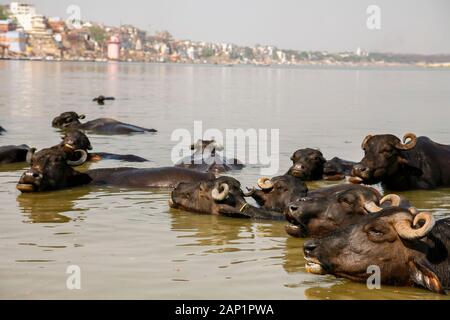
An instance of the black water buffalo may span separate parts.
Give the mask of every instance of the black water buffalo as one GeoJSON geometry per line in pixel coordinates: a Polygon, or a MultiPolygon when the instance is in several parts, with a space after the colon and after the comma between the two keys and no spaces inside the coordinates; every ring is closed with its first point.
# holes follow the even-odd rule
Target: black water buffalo
{"type": "Polygon", "coordinates": [[[380,211],[382,207],[386,205],[393,206],[410,206],[409,202],[396,195],[388,195],[382,198],[380,193],[373,188],[359,185],[344,184],[310,191],[307,196],[289,205],[285,212],[286,218],[291,224],[286,226],[286,230],[289,235],[296,237],[310,237],[321,236],[335,230],[356,222],[363,216],[367,214],[380,211]]]}
{"type": "Polygon", "coordinates": [[[112,160],[117,160],[131,162],[145,162],[150,161],[144,158],[135,155],[127,154],[123,155],[110,153],[100,152],[88,152],[93,149],[89,139],[82,131],[78,130],[70,130],[62,136],[62,144],[74,150],[85,150],[88,154],[87,161],[112,160]]]}
{"type": "Polygon", "coordinates": [[[105,103],[105,101],[112,101],[116,99],[113,97],[106,97],[102,95],[99,96],[92,99],[93,102],[97,102],[98,105],[104,105],[105,103]]]}
{"type": "Polygon", "coordinates": [[[281,213],[285,211],[289,204],[297,200],[306,196],[308,189],[305,183],[299,178],[288,175],[273,177],[272,179],[264,177],[258,179],[258,185],[260,190],[254,188],[246,195],[252,197],[262,208],[273,211],[281,212],[281,213]]]}
{"type": "Polygon", "coordinates": [[[34,192],[56,190],[90,184],[136,188],[148,187],[161,188],[172,188],[181,182],[190,182],[204,180],[211,180],[215,178],[213,174],[209,173],[203,173],[187,169],[170,167],[141,169],[125,167],[106,169],[98,169],[81,172],[74,170],[72,166],[82,165],[87,158],[87,153],[83,150],[76,150],[82,155],[79,159],[75,161],[70,160],[72,155],[71,153],[61,148],[53,147],[54,148],[44,149],[34,154],[31,160],[31,168],[22,174],[16,188],[22,192],[34,192]]]}
{"type": "Polygon", "coordinates": [[[24,162],[26,161],[28,152],[30,148],[26,145],[9,145],[5,146],[1,146],[0,149],[0,164],[6,164],[24,162]]]}
{"type": "Polygon", "coordinates": [[[331,233],[324,237],[307,241],[304,245],[304,249],[307,271],[319,274],[331,274],[357,281],[367,281],[374,271],[369,271],[369,266],[377,266],[380,271],[381,283],[391,285],[417,285],[422,286],[434,292],[443,293],[450,288],[450,218],[444,219],[435,222],[433,215],[427,212],[416,213],[410,213],[407,209],[391,207],[374,214],[367,215],[358,222],[331,233]]]}
{"type": "Polygon", "coordinates": [[[337,157],[327,161],[319,150],[309,148],[297,150],[291,157],[292,165],[286,174],[300,178],[305,181],[322,180],[322,179],[329,180],[340,180],[351,174],[352,169],[355,163],[350,161],[344,160],[337,157]]]}
{"type": "Polygon", "coordinates": [[[204,181],[180,183],[172,192],[169,202],[170,207],[198,213],[220,215],[241,218],[278,219],[284,219],[283,214],[255,207],[247,203],[245,199],[245,194],[241,189],[241,183],[232,177],[223,176],[211,181],[204,181]]]}
{"type": "Polygon", "coordinates": [[[113,119],[107,118],[101,118],[89,121],[85,123],[82,123],[78,120],[86,118],[84,115],[79,115],[74,112],[65,112],[53,119],[52,124],[53,127],[65,130],[68,129],[78,129],[95,133],[100,134],[127,134],[134,133],[157,132],[157,130],[144,128],[129,124],[123,123],[113,119]]]}
{"type": "Polygon", "coordinates": [[[219,173],[234,170],[241,170],[244,166],[238,159],[228,159],[216,153],[216,151],[222,151],[224,147],[213,140],[198,140],[196,143],[191,145],[191,150],[194,150],[193,154],[180,160],[175,166],[187,168],[205,172],[210,172],[219,173]]]}
{"type": "Polygon", "coordinates": [[[335,157],[330,160],[327,160],[323,168],[323,179],[328,180],[340,180],[345,179],[346,176],[350,176],[353,168],[356,163],[351,161],[346,160],[336,157],[335,157]]]}
{"type": "Polygon", "coordinates": [[[0,125],[0,135],[1,135],[5,132],[7,131],[2,127],[0,125]]]}
{"type": "Polygon", "coordinates": [[[450,146],[436,143],[426,137],[417,137],[411,133],[406,133],[403,139],[403,144],[396,136],[388,134],[383,135],[367,136],[363,141],[362,145],[365,155],[361,162],[354,166],[352,182],[369,184],[373,184],[381,182],[387,189],[394,190],[423,189],[430,189],[442,186],[450,186],[450,146]]]}

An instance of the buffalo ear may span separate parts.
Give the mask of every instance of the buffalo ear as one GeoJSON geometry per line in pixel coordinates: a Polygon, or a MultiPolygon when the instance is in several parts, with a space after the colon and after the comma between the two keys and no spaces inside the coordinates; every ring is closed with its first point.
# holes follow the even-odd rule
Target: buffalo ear
{"type": "Polygon", "coordinates": [[[413,282],[424,287],[433,292],[441,294],[445,294],[445,291],[439,279],[435,273],[423,263],[419,262],[415,260],[410,262],[410,275],[413,282]]]}

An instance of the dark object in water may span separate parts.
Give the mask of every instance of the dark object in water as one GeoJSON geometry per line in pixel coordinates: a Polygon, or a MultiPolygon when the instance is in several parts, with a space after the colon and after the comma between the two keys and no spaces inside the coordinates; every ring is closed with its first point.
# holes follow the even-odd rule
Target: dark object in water
{"type": "Polygon", "coordinates": [[[99,96],[93,99],[93,101],[98,103],[98,105],[104,105],[104,102],[108,100],[115,100],[115,98],[113,97],[106,97],[102,95],[99,96]]]}

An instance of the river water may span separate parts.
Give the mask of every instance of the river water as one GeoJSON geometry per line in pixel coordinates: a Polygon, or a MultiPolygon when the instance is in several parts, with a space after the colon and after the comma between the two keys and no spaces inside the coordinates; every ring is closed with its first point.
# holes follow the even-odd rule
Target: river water
{"type": "MultiPolygon", "coordinates": [[[[320,148],[327,158],[336,156],[357,161],[362,157],[360,144],[365,135],[371,133],[391,133],[401,136],[408,131],[427,136],[438,142],[450,144],[450,70],[402,68],[377,69],[242,67],[200,66],[185,65],[0,61],[0,123],[9,133],[0,137],[0,145],[23,144],[43,148],[59,143],[59,133],[50,126],[52,118],[62,112],[71,110],[86,114],[88,120],[102,116],[160,130],[157,134],[122,136],[89,135],[95,151],[131,153],[150,159],[151,163],[127,164],[116,161],[102,161],[89,166],[95,168],[120,166],[153,167],[172,165],[171,151],[176,142],[170,140],[173,130],[183,128],[192,131],[196,120],[202,120],[204,128],[280,129],[280,175],[288,169],[292,152],[301,147],[320,148]],[[116,96],[116,100],[103,106],[95,105],[90,99],[100,94],[116,96]]],[[[421,289],[383,286],[380,290],[368,290],[365,285],[329,276],[312,275],[305,272],[302,248],[304,240],[291,238],[284,232],[284,222],[250,221],[182,212],[168,208],[169,191],[163,190],[131,190],[112,188],[78,188],[55,192],[22,195],[14,188],[24,166],[0,166],[0,298],[63,299],[115,298],[138,299],[438,299],[446,298],[421,289]],[[67,268],[73,264],[81,268],[81,290],[70,290],[66,288],[67,268]]],[[[450,215],[450,188],[431,191],[413,191],[404,193],[417,208],[430,210],[439,217],[450,215]]],[[[253,186],[260,174],[260,165],[250,164],[241,172],[230,173],[246,186],[253,186]]],[[[326,185],[316,181],[310,188],[326,185]]]]}

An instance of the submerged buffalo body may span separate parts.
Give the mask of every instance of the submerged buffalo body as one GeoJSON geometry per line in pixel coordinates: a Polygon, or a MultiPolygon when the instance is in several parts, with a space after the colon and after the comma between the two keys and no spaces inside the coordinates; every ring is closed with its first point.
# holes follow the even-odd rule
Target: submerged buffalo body
{"type": "Polygon", "coordinates": [[[438,293],[443,293],[450,288],[450,219],[445,219],[435,222],[432,214],[425,212],[419,213],[415,212],[411,213],[406,209],[392,207],[373,214],[364,216],[360,221],[331,233],[324,237],[307,241],[304,245],[304,249],[307,271],[319,274],[331,274],[357,281],[365,282],[372,273],[368,268],[375,265],[380,268],[381,283],[391,285],[418,285],[438,293]]]}
{"type": "Polygon", "coordinates": [[[17,189],[23,192],[34,192],[55,190],[91,184],[116,186],[125,187],[151,187],[172,188],[181,182],[187,182],[215,179],[213,174],[197,172],[189,169],[169,167],[161,168],[140,169],[134,168],[125,168],[99,169],[82,172],[74,170],[72,166],[79,165],[88,158],[84,155],[80,160],[74,161],[70,161],[72,154],[60,148],[52,148],[50,149],[44,149],[34,154],[31,161],[31,168],[22,175],[17,185],[17,189]]]}
{"type": "Polygon", "coordinates": [[[221,215],[240,218],[279,219],[284,219],[283,215],[277,212],[266,210],[252,206],[246,202],[244,193],[241,189],[241,185],[239,181],[231,177],[222,176],[214,180],[206,181],[191,182],[181,183],[172,191],[169,205],[173,208],[194,212],[206,214],[221,215]]]}
{"type": "Polygon", "coordinates": [[[117,160],[129,162],[147,162],[148,160],[144,158],[135,155],[129,154],[125,154],[125,155],[109,153],[101,152],[89,152],[92,148],[91,143],[87,136],[83,132],[79,130],[70,130],[66,132],[62,138],[62,144],[63,144],[72,148],[75,150],[85,150],[88,154],[87,161],[112,160],[117,160]]]}
{"type": "Polygon", "coordinates": [[[26,161],[28,152],[30,148],[26,145],[19,145],[17,146],[13,145],[9,145],[7,146],[1,146],[0,149],[0,164],[6,164],[24,162],[26,161]]]}
{"type": "Polygon", "coordinates": [[[394,190],[423,189],[430,189],[442,186],[450,186],[450,146],[436,143],[426,137],[420,137],[416,138],[415,134],[409,133],[404,136],[403,143],[395,136],[387,134],[383,135],[367,136],[362,143],[362,147],[365,152],[365,155],[361,162],[354,166],[352,182],[372,184],[381,182],[387,189],[394,190]]]}
{"type": "Polygon", "coordinates": [[[262,208],[283,213],[285,211],[289,204],[297,200],[306,196],[308,189],[305,183],[299,178],[288,175],[273,177],[271,179],[263,177],[258,180],[259,191],[255,187],[248,193],[262,208]]]}
{"type": "Polygon", "coordinates": [[[355,162],[344,160],[337,157],[327,161],[319,150],[307,148],[298,150],[291,156],[292,165],[286,174],[297,177],[305,181],[322,180],[322,179],[329,180],[340,180],[350,175],[355,162]]]}
{"type": "Polygon", "coordinates": [[[79,115],[74,112],[64,112],[59,116],[53,119],[52,124],[53,127],[65,130],[66,129],[78,129],[95,133],[102,134],[127,134],[134,133],[157,132],[157,130],[153,129],[149,129],[129,124],[123,123],[113,119],[107,118],[102,118],[89,121],[85,123],[82,123],[78,120],[86,118],[84,115],[79,115]]]}
{"type": "Polygon", "coordinates": [[[341,180],[346,178],[344,177],[350,176],[353,168],[356,162],[354,162],[338,158],[339,157],[335,157],[330,160],[327,160],[324,165],[323,172],[323,178],[326,180],[341,180]]]}
{"type": "Polygon", "coordinates": [[[216,153],[216,151],[222,151],[224,148],[213,140],[200,140],[190,146],[193,151],[193,154],[180,160],[175,166],[187,168],[205,172],[212,172],[217,173],[226,172],[232,170],[240,170],[245,166],[238,159],[228,159],[216,153]]]}

